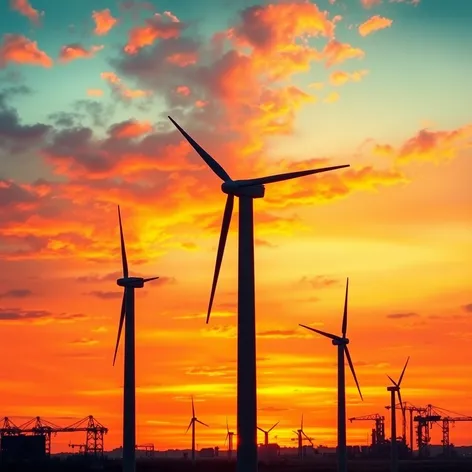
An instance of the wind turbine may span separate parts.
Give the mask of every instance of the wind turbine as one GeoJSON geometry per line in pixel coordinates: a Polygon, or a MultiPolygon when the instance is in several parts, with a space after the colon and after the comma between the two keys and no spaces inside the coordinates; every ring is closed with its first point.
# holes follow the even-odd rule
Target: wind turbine
{"type": "Polygon", "coordinates": [[[121,218],[120,208],[118,205],[118,212],[121,250],[123,273],[123,277],[117,280],[117,285],[124,288],[119,326],[113,361],[113,365],[115,365],[116,358],[123,326],[125,323],[124,372],[123,426],[123,472],[135,472],[136,464],[135,458],[136,436],[136,416],[135,393],[135,289],[144,287],[144,284],[150,281],[158,279],[159,277],[144,278],[140,277],[130,277],[129,272],[121,218]]]}
{"type": "Polygon", "coordinates": [[[226,419],[227,433],[224,445],[226,445],[227,440],[228,442],[228,458],[231,459],[233,450],[233,442],[234,432],[233,432],[229,430],[228,419],[226,419]]]}
{"type": "Polygon", "coordinates": [[[273,425],[269,430],[265,430],[259,427],[257,427],[257,429],[264,433],[264,444],[266,447],[269,443],[269,432],[273,430],[279,423],[279,421],[273,425]]]}
{"type": "Polygon", "coordinates": [[[192,417],[186,432],[187,433],[191,426],[192,428],[192,462],[195,463],[195,438],[196,440],[195,431],[196,431],[195,426],[197,422],[207,427],[209,427],[207,424],[202,422],[203,421],[198,420],[195,414],[195,410],[193,396],[192,397],[192,417]]]}
{"type": "Polygon", "coordinates": [[[401,398],[400,387],[403,377],[409,361],[409,357],[408,357],[405,364],[399,379],[396,383],[391,377],[387,375],[394,386],[387,386],[387,391],[389,391],[391,395],[391,406],[390,404],[391,412],[391,472],[398,472],[398,448],[396,436],[396,413],[395,404],[396,406],[395,391],[398,395],[398,400],[401,406],[403,416],[405,416],[405,408],[401,398]]]}
{"type": "Polygon", "coordinates": [[[338,472],[347,472],[347,456],[346,433],[346,410],[345,387],[345,357],[346,357],[351,371],[361,398],[363,400],[362,394],[360,388],[348,348],[349,340],[346,336],[347,330],[347,319],[349,278],[347,278],[345,296],[344,311],[342,325],[342,337],[300,324],[303,327],[331,339],[333,345],[337,346],[338,354],[338,448],[337,452],[338,462],[338,472]]]}
{"type": "MultiPolygon", "coordinates": [[[[297,437],[298,445],[298,454],[300,458],[303,458],[303,440],[305,439],[309,441],[312,446],[314,445],[311,438],[307,436],[303,429],[303,415],[302,413],[301,420],[301,424],[300,429],[296,430],[298,431],[293,430],[293,431],[297,437]]],[[[291,439],[294,440],[296,439],[291,439]]]]}
{"type": "Polygon", "coordinates": [[[256,355],[255,300],[254,241],[253,199],[265,197],[265,184],[278,182],[318,173],[349,167],[345,165],[281,174],[246,180],[233,180],[217,161],[209,154],[183,129],[169,116],[170,120],[210,168],[223,182],[221,186],[222,192],[228,194],[224,213],[206,322],[208,323],[210,315],[230,224],[234,203],[234,197],[239,197],[239,241],[238,264],[238,345],[237,402],[237,472],[257,472],[258,467],[257,450],[257,400],[256,355]]]}

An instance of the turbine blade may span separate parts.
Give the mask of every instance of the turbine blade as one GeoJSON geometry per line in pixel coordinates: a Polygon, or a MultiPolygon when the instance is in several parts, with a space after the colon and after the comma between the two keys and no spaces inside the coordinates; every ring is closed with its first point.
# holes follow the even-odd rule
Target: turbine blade
{"type": "Polygon", "coordinates": [[[195,418],[195,411],[194,402],[193,395],[191,396],[192,408],[192,418],[195,418]]]}
{"type": "Polygon", "coordinates": [[[279,182],[293,179],[314,174],[326,172],[343,168],[351,166],[349,165],[341,165],[339,166],[335,166],[323,168],[300,171],[288,173],[278,174],[270,176],[252,179],[248,179],[243,181],[238,182],[238,186],[242,187],[260,185],[279,182]]]}
{"type": "Polygon", "coordinates": [[[122,257],[123,275],[124,278],[127,278],[129,274],[128,270],[128,266],[126,252],[124,237],[123,232],[121,216],[120,208],[118,205],[119,226],[120,231],[121,253],[122,257]]]}
{"type": "Polygon", "coordinates": [[[113,367],[115,364],[116,358],[119,346],[120,339],[126,312],[126,288],[123,294],[121,311],[119,325],[117,338],[114,355],[113,362],[113,367]]]}
{"type": "Polygon", "coordinates": [[[403,404],[400,390],[401,389],[397,390],[399,402],[401,407],[402,413],[403,418],[405,418],[406,413],[405,409],[405,405],[403,404]]]}
{"type": "Polygon", "coordinates": [[[169,119],[194,149],[211,169],[220,179],[226,182],[231,180],[230,176],[227,173],[221,165],[209,154],[182,128],[169,116],[168,117],[169,119]]]}
{"type": "Polygon", "coordinates": [[[228,419],[226,416],[226,421],[227,431],[229,435],[229,430],[228,419]]]}
{"type": "Polygon", "coordinates": [[[301,431],[303,431],[303,414],[302,412],[301,419],[301,431]]]}
{"type": "Polygon", "coordinates": [[[306,433],[302,431],[303,436],[313,445],[312,439],[307,436],[306,433]]]}
{"type": "Polygon", "coordinates": [[[190,422],[185,434],[186,434],[192,425],[193,421],[193,417],[190,421],[190,422]]]}
{"type": "Polygon", "coordinates": [[[294,430],[292,430],[294,434],[298,436],[298,432],[294,430]]]}
{"type": "Polygon", "coordinates": [[[269,432],[275,428],[279,423],[281,421],[279,421],[273,425],[267,432],[269,432]]]}
{"type": "Polygon", "coordinates": [[[387,376],[393,384],[394,386],[398,386],[396,382],[388,375],[387,376]]]}
{"type": "Polygon", "coordinates": [[[224,446],[225,446],[228,439],[229,434],[227,434],[225,438],[224,446]]]}
{"type": "Polygon", "coordinates": [[[195,421],[207,427],[209,427],[209,425],[197,419],[195,419],[195,421]]]}
{"type": "Polygon", "coordinates": [[[159,279],[159,277],[149,277],[151,278],[147,278],[143,279],[144,283],[155,280],[159,279]]]}
{"type": "Polygon", "coordinates": [[[265,433],[267,432],[263,429],[257,426],[257,429],[264,433],[265,433]]]}
{"type": "Polygon", "coordinates": [[[363,398],[359,384],[354,368],[350,354],[350,353],[348,348],[346,344],[344,347],[345,354],[348,361],[349,366],[355,381],[361,400],[363,401],[363,398]]]}
{"type": "Polygon", "coordinates": [[[234,196],[228,194],[225,207],[223,218],[221,231],[216,259],[214,275],[212,285],[211,293],[209,302],[206,323],[208,324],[210,317],[212,307],[216,290],[219,275],[223,258],[225,246],[229,230],[232,214],[234,203],[234,196]]]}
{"type": "Polygon", "coordinates": [[[349,282],[349,278],[347,278],[345,296],[344,311],[343,316],[342,331],[342,335],[344,339],[346,337],[347,329],[347,319],[348,313],[347,315],[348,305],[348,298],[349,282]]]}
{"type": "Polygon", "coordinates": [[[339,336],[334,335],[320,330],[301,324],[298,325],[300,326],[324,336],[333,340],[338,340],[340,339],[339,336]]]}
{"type": "Polygon", "coordinates": [[[398,386],[400,386],[401,383],[406,369],[409,362],[410,356],[408,356],[408,357],[405,364],[400,377],[398,382],[398,386]]]}

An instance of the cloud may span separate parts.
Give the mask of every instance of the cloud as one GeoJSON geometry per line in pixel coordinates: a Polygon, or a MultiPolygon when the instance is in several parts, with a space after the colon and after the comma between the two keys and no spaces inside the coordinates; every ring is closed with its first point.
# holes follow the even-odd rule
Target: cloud
{"type": "Polygon", "coordinates": [[[44,12],[40,12],[36,9],[33,8],[28,0],[10,0],[10,8],[16,11],[22,15],[26,17],[34,24],[38,25],[40,21],[40,16],[44,14],[44,12]]]}
{"type": "Polygon", "coordinates": [[[469,312],[467,313],[472,313],[472,303],[468,304],[467,304],[462,307],[464,311],[469,312]]]}
{"type": "Polygon", "coordinates": [[[364,51],[359,48],[354,47],[348,43],[342,43],[336,40],[332,40],[324,47],[323,53],[327,67],[330,67],[337,64],[340,64],[345,61],[351,59],[362,59],[365,55],[364,51]]]}
{"type": "Polygon", "coordinates": [[[363,23],[358,27],[359,34],[364,37],[371,34],[376,31],[383,29],[388,28],[393,24],[393,20],[376,15],[370,18],[363,23]]]}
{"type": "Polygon", "coordinates": [[[310,337],[306,333],[300,330],[294,329],[275,329],[271,330],[260,331],[257,333],[257,337],[271,339],[277,339],[298,338],[303,338],[310,337]]]}
{"type": "Polygon", "coordinates": [[[70,62],[70,61],[82,58],[91,58],[99,51],[103,49],[104,45],[98,45],[92,46],[88,49],[77,43],[63,46],[60,51],[59,56],[59,60],[62,62],[70,62]]]}
{"type": "Polygon", "coordinates": [[[102,299],[104,300],[119,299],[123,297],[123,292],[113,291],[107,291],[96,290],[85,293],[83,295],[87,295],[102,299]]]}
{"type": "Polygon", "coordinates": [[[62,322],[71,322],[80,321],[86,319],[86,315],[78,313],[63,313],[55,314],[46,310],[25,310],[17,308],[0,308],[0,321],[30,322],[36,322],[40,324],[53,321],[62,322]]]}
{"type": "Polygon", "coordinates": [[[99,343],[99,341],[91,338],[78,338],[80,339],[76,339],[70,342],[70,344],[80,346],[90,346],[95,345],[99,343]]]}
{"type": "Polygon", "coordinates": [[[229,376],[233,377],[236,372],[236,368],[230,368],[226,366],[211,367],[209,366],[202,366],[200,367],[192,367],[185,370],[185,375],[192,375],[212,377],[220,377],[229,376]]]}
{"type": "Polygon", "coordinates": [[[395,313],[386,315],[387,318],[392,319],[399,319],[416,318],[420,316],[416,313],[410,312],[406,312],[404,313],[395,313]]]}
{"type": "Polygon", "coordinates": [[[258,408],[259,411],[274,412],[288,411],[290,409],[286,408],[282,408],[278,407],[268,406],[269,407],[264,407],[258,408]]]}
{"type": "Polygon", "coordinates": [[[142,121],[142,122],[132,119],[129,120],[125,121],[114,125],[109,128],[108,132],[112,137],[120,139],[128,139],[140,137],[151,132],[154,129],[151,123],[147,121],[142,121]]]}
{"type": "Polygon", "coordinates": [[[1,293],[0,294],[0,298],[26,298],[34,294],[33,293],[32,291],[28,289],[12,289],[5,292],[1,293]]]}
{"type": "Polygon", "coordinates": [[[340,98],[340,96],[338,92],[334,91],[332,91],[325,97],[324,102],[327,103],[333,103],[337,102],[340,98]]]}
{"type": "Polygon", "coordinates": [[[322,275],[317,275],[319,276],[311,277],[304,276],[300,279],[299,284],[303,285],[308,284],[315,289],[327,288],[340,285],[340,280],[338,279],[322,275]]]}
{"type": "Polygon", "coordinates": [[[127,87],[115,73],[111,72],[101,72],[101,78],[107,82],[116,96],[122,99],[127,100],[147,97],[153,93],[148,90],[135,89],[131,89],[127,87]]]}
{"type": "Polygon", "coordinates": [[[370,9],[375,6],[382,4],[382,0],[360,0],[361,5],[366,9],[370,9]]]}
{"type": "Polygon", "coordinates": [[[41,66],[47,68],[51,67],[53,64],[53,60],[43,51],[39,49],[36,41],[33,41],[22,35],[16,34],[4,34],[2,43],[0,43],[0,68],[5,67],[9,62],[13,63],[33,65],[41,66]]]}
{"type": "Polygon", "coordinates": [[[106,9],[92,12],[92,18],[95,23],[94,33],[101,36],[105,35],[117,24],[118,20],[112,16],[110,9],[106,9]]]}
{"type": "Polygon", "coordinates": [[[129,54],[135,54],[141,48],[152,45],[158,38],[166,39],[178,37],[185,25],[181,23],[179,19],[169,11],[165,11],[163,14],[155,13],[153,17],[145,20],[145,25],[132,28],[129,33],[128,42],[124,48],[124,51],[129,54]]]}
{"type": "Polygon", "coordinates": [[[332,85],[339,86],[344,84],[350,81],[353,82],[358,82],[369,72],[366,70],[358,70],[360,71],[355,71],[351,73],[342,71],[334,71],[330,76],[330,82],[332,85]]]}
{"type": "Polygon", "coordinates": [[[101,89],[87,89],[87,95],[90,96],[95,97],[99,97],[103,95],[103,90],[101,89]]]}
{"type": "Polygon", "coordinates": [[[237,334],[236,327],[229,325],[217,325],[213,326],[209,326],[205,328],[200,329],[200,333],[205,337],[211,337],[232,338],[236,338],[237,334]]]}

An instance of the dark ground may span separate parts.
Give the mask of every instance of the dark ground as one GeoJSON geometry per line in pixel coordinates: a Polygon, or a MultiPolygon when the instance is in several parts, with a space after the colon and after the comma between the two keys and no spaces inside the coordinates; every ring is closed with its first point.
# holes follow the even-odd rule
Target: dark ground
{"type": "MultiPolygon", "coordinates": [[[[90,471],[121,472],[121,461],[108,461],[91,465],[78,460],[58,461],[51,460],[45,463],[19,464],[0,464],[0,472],[85,472],[90,471]]],[[[198,460],[194,468],[189,460],[154,459],[138,462],[137,472],[236,472],[235,462],[229,462],[223,459],[207,460],[198,460]]],[[[400,461],[400,472],[472,472],[472,459],[443,461],[438,459],[425,461],[400,461]]],[[[303,463],[292,460],[271,464],[260,464],[259,472],[336,472],[336,461],[322,459],[303,463]]],[[[365,460],[356,460],[349,462],[348,472],[389,472],[389,461],[365,460]]]]}

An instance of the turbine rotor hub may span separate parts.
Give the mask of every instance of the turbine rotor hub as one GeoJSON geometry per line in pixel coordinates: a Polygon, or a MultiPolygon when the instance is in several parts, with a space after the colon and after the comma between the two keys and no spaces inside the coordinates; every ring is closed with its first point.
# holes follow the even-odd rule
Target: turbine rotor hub
{"type": "Polygon", "coordinates": [[[238,184],[246,182],[243,180],[238,180],[234,181],[230,180],[222,183],[221,188],[224,193],[238,197],[263,198],[265,194],[265,189],[264,185],[242,186],[238,184]]]}
{"type": "Polygon", "coordinates": [[[337,338],[339,339],[334,339],[333,338],[332,343],[334,346],[345,345],[349,344],[349,342],[350,342],[348,338],[337,338]]]}
{"type": "Polygon", "coordinates": [[[128,288],[143,288],[144,286],[144,278],[140,277],[127,277],[125,278],[121,278],[117,280],[117,285],[121,287],[128,288]]]}

